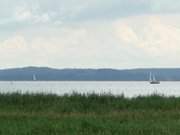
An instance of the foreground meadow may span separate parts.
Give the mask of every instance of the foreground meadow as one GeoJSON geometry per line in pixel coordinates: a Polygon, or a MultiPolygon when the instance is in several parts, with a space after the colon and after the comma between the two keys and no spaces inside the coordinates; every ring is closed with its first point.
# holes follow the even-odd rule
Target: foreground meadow
{"type": "Polygon", "coordinates": [[[144,97],[138,97],[129,99],[122,96],[114,96],[110,94],[96,95],[97,94],[82,95],[78,94],[59,96],[54,95],[34,94],[20,94],[17,93],[13,94],[0,94],[0,135],[180,135],[180,98],[170,97],[166,97],[155,95],[144,97]]]}

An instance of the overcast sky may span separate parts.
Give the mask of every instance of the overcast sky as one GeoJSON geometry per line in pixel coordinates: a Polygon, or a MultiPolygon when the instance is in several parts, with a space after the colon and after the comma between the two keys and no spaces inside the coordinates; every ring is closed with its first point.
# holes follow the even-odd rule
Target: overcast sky
{"type": "Polygon", "coordinates": [[[180,66],[180,0],[0,0],[0,68],[32,66],[44,66],[60,68],[116,68],[120,69],[125,68],[162,67],[176,67],[180,66]]]}

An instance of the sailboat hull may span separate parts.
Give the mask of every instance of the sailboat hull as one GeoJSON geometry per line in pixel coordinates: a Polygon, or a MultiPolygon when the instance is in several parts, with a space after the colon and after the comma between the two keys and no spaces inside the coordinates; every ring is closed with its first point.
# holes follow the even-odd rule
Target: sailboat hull
{"type": "Polygon", "coordinates": [[[150,76],[149,80],[150,84],[160,84],[160,81],[156,80],[156,79],[154,75],[152,77],[152,74],[150,72],[150,76]]]}
{"type": "Polygon", "coordinates": [[[158,81],[154,81],[150,82],[150,84],[160,84],[160,82],[158,81]]]}

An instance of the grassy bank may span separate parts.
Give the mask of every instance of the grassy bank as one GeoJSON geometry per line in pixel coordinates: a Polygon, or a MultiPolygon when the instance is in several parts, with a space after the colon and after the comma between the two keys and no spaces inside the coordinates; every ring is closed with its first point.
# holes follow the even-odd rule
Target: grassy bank
{"type": "Polygon", "coordinates": [[[122,96],[114,96],[109,94],[99,95],[92,94],[88,95],[81,95],[77,94],[60,96],[52,95],[34,94],[23,94],[25,95],[17,94],[0,94],[0,135],[122,135],[180,135],[180,98],[170,97],[166,97],[155,95],[150,96],[146,97],[138,97],[129,99],[122,96]]]}

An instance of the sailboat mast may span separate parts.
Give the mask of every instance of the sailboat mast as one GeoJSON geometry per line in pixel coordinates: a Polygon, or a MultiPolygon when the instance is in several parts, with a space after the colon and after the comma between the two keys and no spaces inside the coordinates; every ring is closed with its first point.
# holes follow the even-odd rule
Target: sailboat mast
{"type": "Polygon", "coordinates": [[[153,75],[153,81],[156,81],[155,75],[153,75]]]}
{"type": "Polygon", "coordinates": [[[149,79],[150,83],[152,80],[152,73],[150,72],[149,79]]]}
{"type": "Polygon", "coordinates": [[[37,79],[35,73],[33,76],[33,81],[36,81],[37,79]]]}

